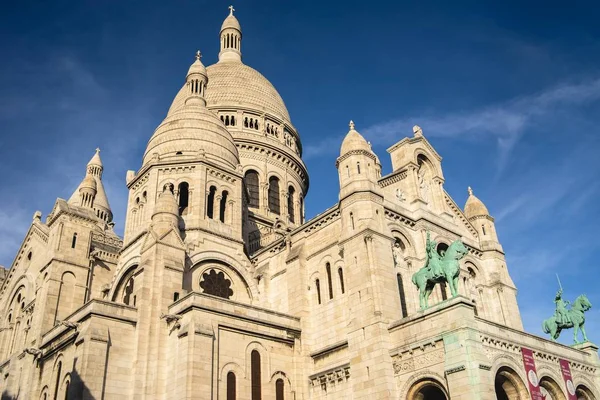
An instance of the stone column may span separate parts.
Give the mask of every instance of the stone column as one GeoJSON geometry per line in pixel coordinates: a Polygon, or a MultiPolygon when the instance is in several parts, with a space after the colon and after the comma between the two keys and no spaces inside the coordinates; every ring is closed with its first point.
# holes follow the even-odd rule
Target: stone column
{"type": "Polygon", "coordinates": [[[222,196],[220,195],[215,195],[213,205],[213,220],[220,220],[220,207],[222,196]]]}

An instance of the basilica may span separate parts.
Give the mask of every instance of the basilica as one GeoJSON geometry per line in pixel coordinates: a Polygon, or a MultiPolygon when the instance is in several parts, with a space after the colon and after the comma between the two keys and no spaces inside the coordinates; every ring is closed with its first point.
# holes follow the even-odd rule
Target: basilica
{"type": "Polygon", "coordinates": [[[3,399],[175,399],[272,400],[347,399],[546,399],[551,400],[600,399],[600,364],[597,347],[590,342],[567,346],[524,332],[513,282],[491,213],[470,188],[463,208],[445,190],[441,157],[426,139],[427,128],[416,127],[388,150],[393,171],[384,174],[380,160],[351,120],[334,166],[339,174],[339,201],[309,221],[303,215],[310,177],[302,158],[302,140],[278,91],[262,74],[242,62],[242,28],[231,7],[220,29],[219,62],[205,68],[198,53],[163,120],[151,136],[137,171],[127,171],[128,202],[123,238],[115,233],[112,211],[102,181],[104,166],[98,149],[82,172],[83,179],[70,197],[58,198],[48,214],[36,211],[12,265],[0,274],[0,385],[3,399]],[[414,274],[435,254],[443,257],[457,241],[463,245],[456,285],[436,284],[423,308],[414,274]]]}

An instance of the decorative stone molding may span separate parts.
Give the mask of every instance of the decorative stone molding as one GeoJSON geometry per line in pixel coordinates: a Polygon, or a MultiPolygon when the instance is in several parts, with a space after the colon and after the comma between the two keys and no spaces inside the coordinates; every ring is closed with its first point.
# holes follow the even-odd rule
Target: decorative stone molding
{"type": "Polygon", "coordinates": [[[384,188],[393,184],[401,181],[405,179],[408,175],[408,171],[406,170],[401,170],[403,171],[399,171],[393,172],[393,173],[382,178],[380,178],[378,182],[381,187],[384,188]]]}
{"type": "Polygon", "coordinates": [[[478,238],[478,233],[469,221],[467,220],[462,211],[455,202],[451,199],[449,195],[444,191],[444,199],[447,205],[455,214],[474,237],[478,238]]]}
{"type": "Polygon", "coordinates": [[[413,228],[416,224],[416,222],[409,218],[388,209],[385,209],[385,216],[387,220],[398,222],[404,225],[413,228]]]}
{"type": "Polygon", "coordinates": [[[445,361],[445,353],[442,339],[440,339],[429,342],[402,348],[396,351],[392,356],[393,366],[395,375],[402,375],[420,369],[442,363],[445,361]]]}
{"type": "Polygon", "coordinates": [[[321,229],[326,226],[330,225],[332,223],[340,217],[340,210],[335,210],[334,212],[328,213],[321,216],[318,220],[314,220],[304,231],[305,235],[310,233],[321,229]]]}
{"type": "Polygon", "coordinates": [[[446,376],[449,375],[462,371],[466,370],[466,369],[465,365],[462,365],[446,370],[445,373],[446,376]]]}
{"type": "Polygon", "coordinates": [[[348,381],[350,378],[350,368],[349,363],[341,366],[333,368],[329,370],[316,374],[309,377],[309,382],[312,387],[315,388],[320,386],[321,390],[326,392],[328,387],[334,385],[342,383],[348,381]]]}

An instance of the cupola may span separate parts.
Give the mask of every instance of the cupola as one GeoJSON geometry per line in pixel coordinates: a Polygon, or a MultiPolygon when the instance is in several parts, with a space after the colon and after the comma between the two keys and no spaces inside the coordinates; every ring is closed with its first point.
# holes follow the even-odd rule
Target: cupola
{"type": "Polygon", "coordinates": [[[219,62],[224,61],[241,61],[241,46],[242,34],[239,22],[233,13],[235,10],[233,6],[229,6],[230,13],[223,22],[220,33],[220,41],[221,41],[219,57],[219,62]]]}

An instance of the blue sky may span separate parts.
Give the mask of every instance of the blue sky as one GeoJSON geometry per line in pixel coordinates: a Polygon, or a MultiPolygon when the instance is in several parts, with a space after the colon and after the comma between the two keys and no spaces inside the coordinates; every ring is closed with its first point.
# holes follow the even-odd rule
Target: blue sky
{"type": "MultiPolygon", "coordinates": [[[[466,186],[471,185],[496,218],[498,232],[507,255],[509,270],[519,290],[519,302],[526,330],[541,335],[540,321],[553,313],[553,297],[557,287],[555,273],[559,273],[569,300],[585,292],[596,307],[587,315],[589,338],[600,344],[600,295],[596,289],[600,270],[600,246],[596,232],[599,221],[600,123],[600,6],[591,2],[493,2],[472,1],[452,2],[305,2],[245,1],[234,5],[243,29],[243,61],[262,72],[279,90],[301,135],[312,183],[306,205],[309,218],[337,202],[337,174],[334,164],[348,121],[352,118],[382,159],[385,174],[391,172],[386,148],[412,132],[411,127],[417,123],[442,157],[447,190],[461,206],[467,198],[466,186]]],[[[104,180],[119,231],[123,229],[126,195],[125,171],[138,169],[148,139],[163,118],[199,48],[206,66],[217,61],[219,29],[230,3],[218,1],[90,1],[43,2],[23,1],[4,5],[0,18],[0,167],[0,264],[9,266],[36,209],[48,214],[56,197],[68,198],[83,176],[86,163],[99,145],[105,165],[104,180]]],[[[570,344],[570,330],[560,339],[570,344]]]]}

